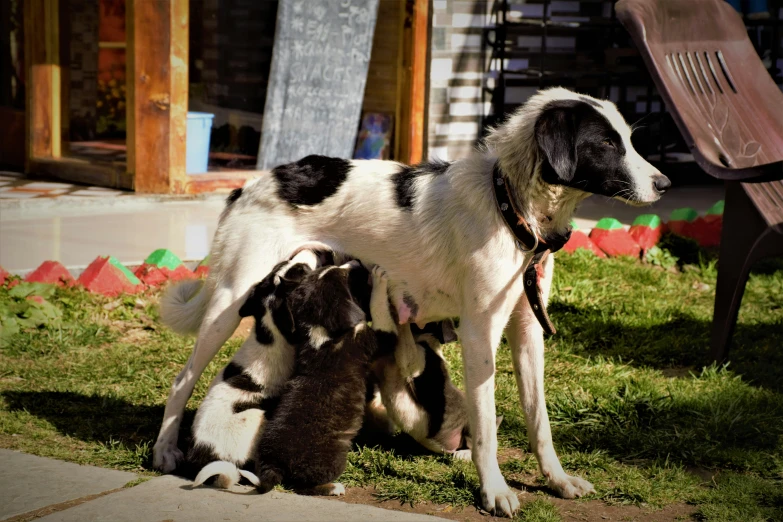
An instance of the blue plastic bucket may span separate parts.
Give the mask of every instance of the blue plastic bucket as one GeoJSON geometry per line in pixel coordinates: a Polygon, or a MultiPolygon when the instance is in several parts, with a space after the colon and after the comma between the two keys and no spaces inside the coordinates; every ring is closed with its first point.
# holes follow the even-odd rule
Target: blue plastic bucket
{"type": "Polygon", "coordinates": [[[187,119],[186,165],[186,174],[194,174],[207,173],[208,167],[210,136],[214,114],[199,112],[187,112],[187,119]]]}

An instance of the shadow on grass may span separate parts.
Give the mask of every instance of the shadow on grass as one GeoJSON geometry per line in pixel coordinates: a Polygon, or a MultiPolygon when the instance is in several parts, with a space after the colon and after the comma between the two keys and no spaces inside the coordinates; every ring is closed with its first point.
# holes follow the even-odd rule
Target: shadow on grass
{"type": "MultiPolygon", "coordinates": [[[[151,448],[156,438],[163,415],[164,407],[134,404],[118,397],[95,395],[88,395],[72,392],[46,391],[3,391],[2,395],[10,411],[23,411],[50,423],[62,434],[87,442],[95,442],[105,444],[109,442],[120,443],[129,448],[147,445],[151,448]]],[[[179,437],[179,447],[184,452],[187,448],[194,411],[186,411],[179,437]]],[[[151,450],[143,465],[147,469],[152,469],[151,450]]]]}
{"type": "MultiPolygon", "coordinates": [[[[607,357],[622,358],[623,362],[634,366],[664,369],[675,367],[687,367],[700,368],[711,363],[708,359],[711,321],[700,320],[683,313],[677,313],[669,320],[652,326],[636,327],[619,321],[607,320],[603,311],[595,307],[579,307],[554,300],[549,307],[550,314],[558,329],[558,334],[551,340],[564,342],[573,347],[574,352],[581,355],[599,355],[607,357]]],[[[780,392],[783,388],[783,326],[775,323],[759,323],[755,324],[737,324],[729,351],[729,369],[753,385],[780,392]]]]}

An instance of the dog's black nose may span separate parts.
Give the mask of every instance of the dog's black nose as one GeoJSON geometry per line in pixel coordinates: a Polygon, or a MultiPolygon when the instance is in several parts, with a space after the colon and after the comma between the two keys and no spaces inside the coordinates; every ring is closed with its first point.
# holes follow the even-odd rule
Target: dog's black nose
{"type": "Polygon", "coordinates": [[[658,193],[662,193],[666,191],[671,186],[671,182],[667,176],[660,174],[654,175],[654,187],[658,193]]]}

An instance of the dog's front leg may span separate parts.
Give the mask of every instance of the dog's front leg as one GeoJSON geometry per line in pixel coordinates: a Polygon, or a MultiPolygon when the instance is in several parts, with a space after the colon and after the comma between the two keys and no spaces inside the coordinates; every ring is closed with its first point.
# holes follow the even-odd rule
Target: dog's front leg
{"type": "Polygon", "coordinates": [[[496,315],[466,311],[460,317],[459,337],[462,347],[467,400],[471,432],[473,441],[472,456],[479,475],[483,507],[491,513],[511,517],[520,508],[517,496],[507,485],[501,473],[497,460],[497,433],[494,392],[495,355],[505,324],[500,322],[501,318],[496,315]]]}
{"type": "MultiPolygon", "coordinates": [[[[578,477],[570,476],[565,473],[554,449],[550,425],[546,408],[544,389],[544,349],[543,330],[535,316],[525,295],[522,294],[516,306],[506,331],[508,341],[512,351],[512,357],[522,406],[525,416],[530,445],[538,461],[541,473],[547,478],[548,484],[561,498],[575,498],[594,492],[593,486],[588,482],[578,477]]],[[[542,282],[545,298],[547,301],[551,285],[553,268],[553,256],[548,256],[545,266],[545,276],[542,282]]]]}

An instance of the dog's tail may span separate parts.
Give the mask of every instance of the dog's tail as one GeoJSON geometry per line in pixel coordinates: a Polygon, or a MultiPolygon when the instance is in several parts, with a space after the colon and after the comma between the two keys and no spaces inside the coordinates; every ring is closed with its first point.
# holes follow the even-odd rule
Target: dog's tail
{"type": "Polygon", "coordinates": [[[214,485],[219,488],[226,489],[235,484],[239,483],[241,472],[234,463],[224,461],[215,461],[208,464],[199,472],[194,481],[193,487],[199,486],[205,483],[210,477],[217,476],[214,485]]]}
{"type": "Polygon", "coordinates": [[[211,296],[210,286],[204,287],[204,280],[200,279],[180,281],[169,288],[161,298],[160,307],[160,316],[163,323],[179,334],[186,335],[197,333],[206,312],[207,305],[211,296]]]}
{"type": "Polygon", "coordinates": [[[257,490],[262,494],[269,492],[274,486],[283,482],[283,475],[281,470],[275,466],[270,464],[263,464],[258,469],[258,474],[257,476],[245,471],[239,471],[242,475],[255,485],[257,490]]]}

